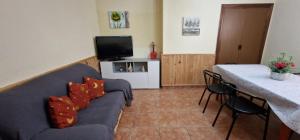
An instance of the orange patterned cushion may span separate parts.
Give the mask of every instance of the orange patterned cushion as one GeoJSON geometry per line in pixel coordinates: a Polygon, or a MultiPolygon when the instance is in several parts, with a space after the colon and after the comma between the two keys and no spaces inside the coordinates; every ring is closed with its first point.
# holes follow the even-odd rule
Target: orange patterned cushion
{"type": "Polygon", "coordinates": [[[84,82],[88,85],[90,97],[90,99],[95,99],[95,98],[103,96],[105,94],[104,89],[104,80],[98,80],[88,77],[84,77],[84,82]]]}
{"type": "Polygon", "coordinates": [[[50,118],[51,116],[52,124],[57,128],[63,128],[68,127],[74,125],[77,121],[77,113],[74,105],[69,97],[67,96],[55,97],[57,96],[51,96],[50,95],[48,105],[49,103],[50,118]]]}
{"type": "Polygon", "coordinates": [[[69,83],[69,95],[71,99],[74,104],[77,111],[81,109],[82,109],[86,108],[89,104],[90,96],[89,98],[88,88],[87,84],[81,84],[70,82],[69,83]]]}

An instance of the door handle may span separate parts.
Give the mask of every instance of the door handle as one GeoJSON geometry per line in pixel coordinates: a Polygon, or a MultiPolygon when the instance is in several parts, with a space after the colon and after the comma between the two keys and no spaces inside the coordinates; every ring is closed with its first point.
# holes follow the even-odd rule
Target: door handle
{"type": "Polygon", "coordinates": [[[242,45],[240,45],[242,44],[238,45],[238,50],[241,50],[242,49],[242,45]]]}

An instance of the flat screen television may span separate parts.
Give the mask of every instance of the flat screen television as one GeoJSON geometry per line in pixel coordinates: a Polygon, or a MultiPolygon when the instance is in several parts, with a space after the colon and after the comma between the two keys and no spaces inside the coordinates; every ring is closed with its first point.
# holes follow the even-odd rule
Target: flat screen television
{"type": "Polygon", "coordinates": [[[124,58],[125,57],[129,57],[133,56],[133,52],[132,37],[130,36],[96,36],[95,38],[95,42],[97,53],[97,55],[98,59],[103,60],[119,60],[124,58]]]}

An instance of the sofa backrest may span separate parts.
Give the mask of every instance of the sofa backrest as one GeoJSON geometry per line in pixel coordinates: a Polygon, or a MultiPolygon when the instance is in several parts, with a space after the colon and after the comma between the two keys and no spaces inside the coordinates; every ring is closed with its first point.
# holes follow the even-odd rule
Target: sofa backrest
{"type": "Polygon", "coordinates": [[[101,75],[95,70],[87,65],[81,64],[76,64],[66,68],[44,75],[22,85],[4,92],[0,94],[0,139],[24,140],[28,140],[34,135],[46,129],[51,127],[48,115],[48,96],[62,96],[67,95],[67,84],[69,81],[82,83],[84,76],[95,77],[93,78],[102,79],[101,75]]]}

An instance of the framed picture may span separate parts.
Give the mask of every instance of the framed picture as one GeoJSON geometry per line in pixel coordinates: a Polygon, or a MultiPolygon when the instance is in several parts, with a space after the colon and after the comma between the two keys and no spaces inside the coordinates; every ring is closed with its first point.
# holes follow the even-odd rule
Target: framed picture
{"type": "Polygon", "coordinates": [[[184,17],[183,20],[182,31],[182,35],[187,36],[199,36],[200,34],[200,18],[196,17],[184,17]]]}
{"type": "Polygon", "coordinates": [[[110,11],[108,12],[109,18],[109,22],[111,30],[112,29],[125,28],[129,28],[128,13],[127,11],[110,11]]]}

